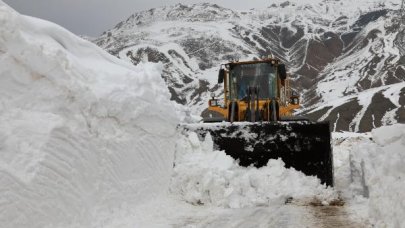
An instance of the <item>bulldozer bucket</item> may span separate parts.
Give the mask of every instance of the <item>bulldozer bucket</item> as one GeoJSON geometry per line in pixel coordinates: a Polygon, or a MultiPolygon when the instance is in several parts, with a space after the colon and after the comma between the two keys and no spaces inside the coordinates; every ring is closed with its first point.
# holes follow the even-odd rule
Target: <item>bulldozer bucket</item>
{"type": "Polygon", "coordinates": [[[238,161],[240,166],[248,166],[253,165],[257,167],[261,167],[267,164],[269,159],[276,159],[281,158],[285,164],[286,168],[292,167],[297,170],[309,176],[317,176],[324,185],[333,186],[333,167],[331,143],[331,135],[328,122],[323,122],[315,123],[307,121],[296,121],[294,122],[259,122],[251,123],[247,122],[229,123],[215,123],[193,124],[182,125],[181,128],[187,131],[195,131],[202,139],[209,131],[213,140],[215,149],[223,151],[238,161]]]}

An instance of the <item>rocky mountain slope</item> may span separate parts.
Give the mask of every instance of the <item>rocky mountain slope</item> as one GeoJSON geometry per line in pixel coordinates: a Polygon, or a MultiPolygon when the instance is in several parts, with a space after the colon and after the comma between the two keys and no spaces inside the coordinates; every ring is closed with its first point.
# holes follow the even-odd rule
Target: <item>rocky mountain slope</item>
{"type": "Polygon", "coordinates": [[[392,1],[370,0],[355,2],[347,0],[292,0],[290,1],[275,1],[271,5],[245,11],[234,11],[214,4],[176,5],[135,13],[126,20],[121,22],[98,38],[93,41],[111,53],[136,65],[141,61],[162,62],[164,68],[162,76],[166,82],[174,100],[189,107],[195,113],[199,113],[205,108],[211,92],[220,95],[221,86],[215,83],[219,64],[235,59],[246,60],[271,54],[286,62],[292,75],[295,87],[300,91],[304,108],[300,113],[314,120],[330,120],[335,130],[366,131],[378,126],[399,122],[405,122],[405,59],[399,50],[402,32],[396,19],[400,2],[392,1]]]}

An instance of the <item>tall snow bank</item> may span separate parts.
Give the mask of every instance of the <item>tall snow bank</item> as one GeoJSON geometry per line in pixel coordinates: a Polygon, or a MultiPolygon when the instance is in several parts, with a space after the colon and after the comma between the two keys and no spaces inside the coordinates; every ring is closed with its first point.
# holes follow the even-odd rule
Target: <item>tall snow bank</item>
{"type": "Polygon", "coordinates": [[[169,101],[169,92],[160,76],[161,66],[149,64],[134,67],[113,57],[94,45],[79,38],[57,25],[37,19],[20,15],[0,1],[0,203],[0,227],[103,227],[113,223],[114,218],[131,215],[131,209],[162,193],[168,188],[172,168],[175,130],[177,118],[169,101]]]}
{"type": "Polygon", "coordinates": [[[363,161],[364,167],[364,173],[365,183],[368,189],[369,195],[370,216],[374,219],[377,227],[405,227],[405,220],[402,218],[405,213],[405,134],[405,125],[398,124],[396,125],[388,126],[375,129],[371,132],[374,143],[364,143],[356,146],[355,150],[359,152],[355,154],[357,160],[363,161]]]}
{"type": "Polygon", "coordinates": [[[204,141],[200,141],[196,133],[192,132],[186,132],[180,135],[176,147],[175,164],[171,187],[171,191],[179,196],[185,201],[195,205],[209,205],[230,208],[240,208],[257,206],[282,205],[287,201],[293,198],[297,200],[307,201],[318,200],[327,204],[328,202],[337,199],[337,193],[330,189],[320,184],[320,180],[315,177],[307,176],[293,169],[286,169],[282,160],[269,160],[267,166],[260,168],[239,166],[233,158],[227,155],[222,151],[217,151],[213,150],[213,142],[209,134],[204,141]]]}

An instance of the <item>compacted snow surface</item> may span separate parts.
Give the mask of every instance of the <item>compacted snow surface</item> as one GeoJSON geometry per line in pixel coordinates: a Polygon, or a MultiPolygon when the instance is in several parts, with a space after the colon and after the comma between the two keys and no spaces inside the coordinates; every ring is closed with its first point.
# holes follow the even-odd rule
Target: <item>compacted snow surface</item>
{"type": "Polygon", "coordinates": [[[308,177],[297,171],[284,168],[282,160],[272,160],[260,169],[239,167],[235,161],[220,151],[214,151],[210,136],[201,141],[194,133],[175,130],[180,120],[190,121],[193,117],[183,115],[184,110],[168,100],[170,96],[161,76],[161,64],[141,63],[136,67],[116,59],[94,45],[49,22],[20,15],[0,1],[0,227],[14,228],[23,227],[236,227],[337,227],[405,227],[401,216],[405,214],[404,197],[405,125],[395,125],[377,129],[368,134],[334,133],[335,188],[326,188],[314,177],[308,177]]]}

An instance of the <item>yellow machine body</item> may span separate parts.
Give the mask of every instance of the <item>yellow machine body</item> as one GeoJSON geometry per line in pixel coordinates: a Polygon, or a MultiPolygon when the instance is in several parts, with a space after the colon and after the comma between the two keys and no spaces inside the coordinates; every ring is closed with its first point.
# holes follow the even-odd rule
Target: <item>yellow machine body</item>
{"type": "MultiPolygon", "coordinates": [[[[283,78],[280,74],[286,74],[278,69],[282,65],[285,71],[285,67],[278,59],[269,59],[240,62],[232,62],[224,65],[223,72],[223,84],[224,82],[223,102],[219,102],[219,100],[214,97],[209,101],[208,109],[210,113],[214,113],[218,116],[222,116],[225,121],[235,122],[247,121],[247,111],[250,106],[251,110],[258,110],[260,113],[260,120],[265,121],[271,121],[271,116],[272,116],[270,104],[274,100],[276,101],[278,106],[277,111],[277,117],[283,118],[292,116],[294,110],[298,109],[300,107],[299,100],[299,96],[295,94],[290,86],[290,79],[286,77],[283,78]],[[237,66],[250,66],[254,67],[259,64],[267,64],[274,70],[275,76],[275,94],[271,97],[256,97],[259,99],[251,99],[251,103],[249,104],[248,100],[232,96],[231,97],[232,90],[236,90],[232,85],[233,69],[237,66]],[[230,119],[232,103],[233,101],[236,105],[235,112],[234,114],[235,118],[231,121],[230,119]]],[[[256,85],[260,89],[261,85],[256,85]]],[[[207,122],[212,122],[208,120],[207,122]]]]}

